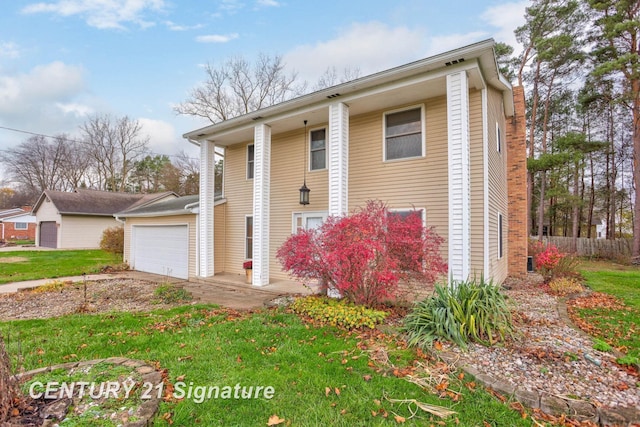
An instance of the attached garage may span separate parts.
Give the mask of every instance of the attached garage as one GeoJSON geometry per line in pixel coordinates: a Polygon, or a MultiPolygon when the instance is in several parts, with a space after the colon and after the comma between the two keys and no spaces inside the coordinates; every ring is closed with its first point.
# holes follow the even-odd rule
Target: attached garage
{"type": "Polygon", "coordinates": [[[140,271],[152,273],[185,279],[189,279],[189,227],[186,223],[182,225],[133,225],[131,231],[131,268],[140,271]]]}
{"type": "Polygon", "coordinates": [[[57,223],[54,221],[44,221],[40,223],[39,238],[39,246],[51,248],[57,248],[57,223]]]}

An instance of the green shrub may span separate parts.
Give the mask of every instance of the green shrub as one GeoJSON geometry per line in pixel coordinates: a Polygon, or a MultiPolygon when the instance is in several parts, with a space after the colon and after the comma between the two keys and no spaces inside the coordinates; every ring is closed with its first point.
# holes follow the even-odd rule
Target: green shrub
{"type": "Polygon", "coordinates": [[[174,285],[170,283],[166,283],[160,285],[155,289],[154,294],[156,298],[154,301],[156,303],[160,303],[171,304],[190,301],[193,297],[188,291],[180,287],[174,285]]]}
{"type": "Polygon", "coordinates": [[[122,255],[124,251],[124,228],[119,226],[115,226],[104,230],[102,236],[100,243],[100,248],[106,252],[116,254],[122,255]]]}
{"type": "Polygon", "coordinates": [[[416,304],[410,313],[405,317],[404,328],[410,346],[430,347],[435,339],[442,339],[452,341],[465,350],[469,341],[474,341],[486,345],[490,345],[512,333],[511,315],[504,298],[498,287],[491,282],[485,282],[482,277],[479,283],[472,281],[456,282],[449,286],[437,284],[434,295],[416,304]]]}
{"type": "Polygon", "coordinates": [[[376,324],[380,323],[386,318],[387,313],[383,311],[371,309],[361,305],[356,305],[347,301],[324,297],[311,296],[298,299],[291,305],[291,309],[296,313],[305,315],[321,323],[351,329],[365,327],[374,328],[376,324]]]}

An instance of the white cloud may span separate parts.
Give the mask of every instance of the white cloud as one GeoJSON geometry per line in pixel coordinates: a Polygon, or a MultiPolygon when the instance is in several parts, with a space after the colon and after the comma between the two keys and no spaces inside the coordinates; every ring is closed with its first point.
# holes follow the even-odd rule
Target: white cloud
{"type": "Polygon", "coordinates": [[[202,43],[226,43],[239,37],[238,33],[230,33],[232,34],[221,35],[223,34],[213,35],[204,35],[196,37],[196,41],[202,43]]]}
{"type": "Polygon", "coordinates": [[[150,136],[150,147],[152,152],[159,154],[172,154],[180,151],[180,149],[185,148],[186,144],[182,138],[176,134],[176,131],[173,125],[165,121],[147,118],[139,118],[138,121],[142,126],[142,134],[150,136]]]}
{"type": "Polygon", "coordinates": [[[275,0],[258,0],[257,3],[260,6],[273,7],[277,7],[281,6],[280,2],[279,2],[275,0]]]}
{"type": "Polygon", "coordinates": [[[203,25],[201,24],[197,24],[189,26],[188,26],[177,24],[171,21],[165,21],[165,24],[169,30],[174,31],[186,31],[198,29],[203,27],[203,25]]]}
{"type": "MultiPolygon", "coordinates": [[[[99,105],[98,101],[90,98],[86,88],[84,70],[81,66],[71,65],[57,61],[51,63],[37,66],[25,73],[19,74],[0,74],[0,124],[11,128],[46,134],[73,133],[84,119],[83,114],[93,110],[89,105],[99,105]]],[[[0,149],[14,145],[24,140],[24,134],[3,132],[0,139],[0,149]]]]}
{"type": "Polygon", "coordinates": [[[507,43],[517,50],[517,42],[515,37],[514,30],[525,23],[525,8],[531,4],[529,1],[521,1],[519,2],[507,3],[490,7],[481,14],[480,18],[487,23],[497,29],[494,33],[493,36],[496,41],[507,43]]]}
{"type": "Polygon", "coordinates": [[[328,67],[335,67],[339,74],[346,68],[359,69],[361,75],[365,75],[400,65],[419,58],[425,50],[425,35],[423,30],[400,27],[393,28],[378,22],[352,24],[343,34],[331,40],[319,42],[314,45],[301,45],[283,56],[287,66],[296,70],[300,78],[314,83],[328,67]]]}
{"type": "Polygon", "coordinates": [[[426,52],[428,56],[434,55],[465,46],[489,37],[487,33],[477,31],[479,32],[474,32],[459,34],[450,34],[442,36],[435,36],[430,39],[429,48],[426,52]]]}
{"type": "Polygon", "coordinates": [[[0,113],[9,113],[26,112],[35,105],[53,101],[66,100],[71,98],[84,90],[84,70],[80,66],[68,65],[57,61],[49,64],[37,66],[28,73],[15,76],[5,75],[0,77],[0,113]]]}
{"type": "Polygon", "coordinates": [[[49,13],[64,17],[79,15],[85,19],[88,25],[101,29],[122,29],[124,23],[134,23],[143,28],[155,25],[141,17],[148,11],[162,11],[165,5],[163,0],[60,0],[56,2],[42,2],[29,4],[22,9],[22,13],[49,13]]]}
{"type": "Polygon", "coordinates": [[[89,116],[96,111],[91,107],[80,103],[76,103],[72,102],[73,103],[54,103],[64,114],[70,114],[78,118],[85,118],[89,116]]]}
{"type": "Polygon", "coordinates": [[[0,41],[0,57],[15,58],[19,57],[20,53],[20,51],[18,45],[12,42],[4,42],[0,41]]]}

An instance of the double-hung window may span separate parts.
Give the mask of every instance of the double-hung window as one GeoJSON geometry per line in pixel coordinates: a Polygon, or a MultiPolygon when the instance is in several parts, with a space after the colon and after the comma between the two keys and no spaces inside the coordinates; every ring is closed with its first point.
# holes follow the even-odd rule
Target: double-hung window
{"type": "Polygon", "coordinates": [[[245,219],[245,259],[252,260],[253,256],[252,246],[253,240],[253,216],[246,216],[245,219]]]}
{"type": "Polygon", "coordinates": [[[504,258],[503,257],[503,216],[500,212],[498,215],[498,246],[497,251],[498,259],[504,258]]]}
{"type": "Polygon", "coordinates": [[[255,152],[255,148],[254,144],[251,144],[247,146],[247,179],[253,179],[254,177],[255,152]]]}
{"type": "Polygon", "coordinates": [[[310,133],[310,170],[319,170],[326,169],[326,159],[327,155],[326,144],[326,129],[320,129],[316,130],[312,130],[310,133]]]}
{"type": "Polygon", "coordinates": [[[420,157],[424,155],[424,131],[423,108],[421,106],[399,111],[384,113],[384,161],[420,157]]]}

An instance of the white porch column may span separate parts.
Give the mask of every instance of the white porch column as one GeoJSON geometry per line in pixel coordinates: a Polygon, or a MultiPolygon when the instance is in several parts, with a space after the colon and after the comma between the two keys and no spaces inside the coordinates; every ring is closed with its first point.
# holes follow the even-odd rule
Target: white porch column
{"type": "Polygon", "coordinates": [[[449,278],[455,280],[468,280],[470,272],[470,149],[469,124],[468,85],[466,71],[461,71],[447,76],[447,106],[448,128],[448,167],[449,229],[448,247],[449,269],[449,278]]]}
{"type": "Polygon", "coordinates": [[[328,134],[329,164],[329,216],[348,214],[348,152],[349,130],[349,107],[343,103],[336,103],[329,106],[329,129],[328,134]]]}
{"type": "Polygon", "coordinates": [[[270,169],[271,147],[271,128],[264,123],[255,127],[254,132],[254,180],[253,203],[253,265],[252,286],[263,286],[269,284],[269,234],[270,212],[270,169]]]}
{"type": "Polygon", "coordinates": [[[215,175],[215,143],[205,140],[200,142],[200,178],[199,225],[198,231],[199,249],[198,253],[199,277],[209,277],[214,275],[214,207],[215,175]]]}

